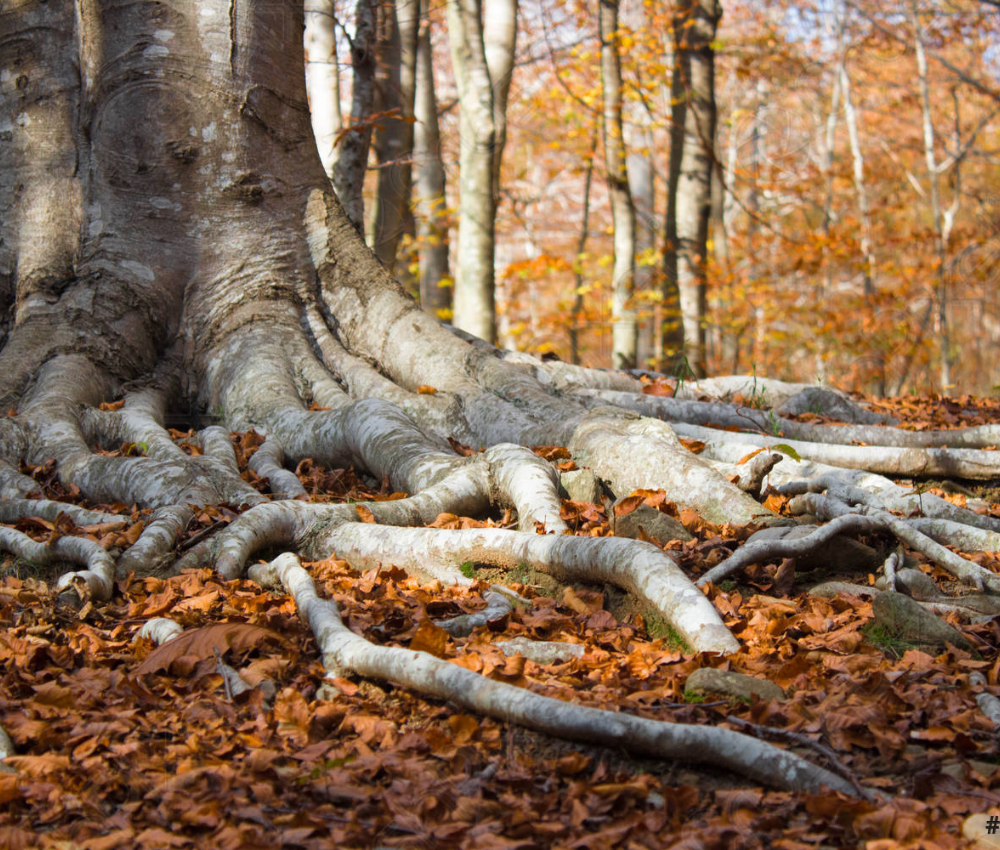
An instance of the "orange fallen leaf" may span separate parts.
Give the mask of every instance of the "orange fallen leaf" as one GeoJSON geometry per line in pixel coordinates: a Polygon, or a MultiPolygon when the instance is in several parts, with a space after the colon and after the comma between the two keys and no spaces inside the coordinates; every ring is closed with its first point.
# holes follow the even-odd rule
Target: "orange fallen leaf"
{"type": "Polygon", "coordinates": [[[745,463],[766,450],[762,447],[744,456],[736,462],[736,465],[741,465],[745,463]]]}
{"type": "Polygon", "coordinates": [[[683,446],[693,453],[697,454],[703,451],[708,444],[699,440],[683,437],[679,437],[680,441],[683,446]]]}
{"type": "Polygon", "coordinates": [[[435,387],[427,385],[420,385],[417,389],[418,394],[436,394],[437,390],[435,387]]]}
{"type": "Polygon", "coordinates": [[[416,651],[423,651],[438,657],[445,657],[450,639],[449,634],[429,620],[425,620],[421,624],[410,643],[410,649],[416,651]]]}

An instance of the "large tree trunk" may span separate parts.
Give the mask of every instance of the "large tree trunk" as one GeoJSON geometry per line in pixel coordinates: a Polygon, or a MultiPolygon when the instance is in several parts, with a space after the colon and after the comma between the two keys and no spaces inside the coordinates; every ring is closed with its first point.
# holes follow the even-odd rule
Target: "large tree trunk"
{"type": "Polygon", "coordinates": [[[632,301],[635,279],[635,211],[629,185],[622,119],[622,88],[621,67],[618,43],[618,0],[599,0],[599,24],[601,47],[601,74],[603,101],[603,134],[606,174],[611,202],[614,234],[614,257],[612,283],[612,361],[614,368],[627,369],[636,366],[637,326],[632,301]]]}
{"type": "MultiPolygon", "coordinates": [[[[617,496],[642,488],[663,488],[668,498],[715,523],[779,523],[751,494],[734,462],[693,456],[665,423],[607,403],[661,411],[654,399],[630,376],[506,356],[480,341],[464,341],[421,310],[373,255],[332,191],[312,135],[303,73],[302,6],[183,0],[147,5],[51,0],[24,4],[0,17],[0,66],[9,71],[0,101],[0,127],[9,137],[0,149],[0,314],[14,314],[0,350],[0,400],[15,412],[0,421],[0,548],[34,559],[78,561],[84,568],[60,579],[65,595],[109,601],[119,575],[210,564],[224,579],[236,579],[259,550],[292,549],[313,560],[338,555],[361,567],[396,563],[452,583],[469,584],[456,566],[468,560],[505,567],[523,563],[568,581],[614,582],[667,622],[693,651],[730,652],[739,647],[713,606],[683,573],[670,551],[636,540],[564,536],[555,468],[523,446],[562,443],[617,496]],[[36,516],[98,524],[119,517],[61,502],[26,499],[37,483],[17,470],[19,462],[52,459],[63,484],[98,502],[157,508],[140,538],[116,560],[99,545],[72,533],[40,544],[8,524],[36,516]],[[304,502],[302,485],[281,463],[305,460],[362,468],[410,497],[361,505],[377,523],[360,523],[358,506],[304,502]],[[222,502],[252,507],[174,564],[175,542],[197,506],[222,502]],[[520,530],[422,528],[443,512],[475,516],[496,503],[515,512],[520,530]],[[228,431],[253,428],[267,436],[251,461],[273,491],[269,500],[240,477],[228,431]],[[167,411],[191,409],[226,426],[202,428],[195,453],[184,452],[164,426],[167,411]],[[98,454],[96,447],[127,443],[141,456],[98,454]],[[486,449],[464,458],[450,447],[448,437],[486,449]]],[[[852,790],[848,782],[791,754],[727,730],[659,722],[567,704],[484,678],[421,652],[372,644],[349,631],[292,556],[283,555],[252,578],[283,585],[314,632],[330,675],[376,675],[511,722],[664,757],[718,763],[781,788],[852,790]]],[[[964,473],[996,477],[995,454],[974,449],[907,448],[880,454],[902,475],[960,467],[964,473]]],[[[801,432],[797,452],[826,452],[856,465],[870,457],[869,446],[828,447],[801,432]]],[[[688,391],[703,394],[749,391],[743,380],[706,382],[688,391]]],[[[772,399],[801,398],[803,388],[754,380],[772,399]]],[[[938,546],[945,568],[984,581],[965,560],[938,546]]],[[[978,446],[996,444],[996,433],[987,428],[957,436],[978,446]]],[[[982,530],[995,521],[941,501],[950,520],[970,514],[982,530]]],[[[680,412],[697,421],[721,416],[696,406],[680,412]]],[[[914,537],[903,519],[872,519],[914,537]]],[[[863,427],[842,440],[873,441],[863,427]]],[[[923,434],[934,447],[956,436],[923,434]]],[[[719,456],[743,448],[713,444],[719,456]]],[[[852,408],[837,396],[841,420],[852,408]]],[[[855,491],[873,482],[854,478],[855,491]]]]}
{"type": "Polygon", "coordinates": [[[674,22],[675,43],[670,183],[665,272],[669,279],[675,280],[680,299],[685,353],[691,370],[698,376],[706,374],[706,337],[707,285],[705,268],[711,199],[711,177],[713,169],[716,110],[714,83],[714,51],[712,45],[722,11],[718,0],[680,0],[674,22]]]}

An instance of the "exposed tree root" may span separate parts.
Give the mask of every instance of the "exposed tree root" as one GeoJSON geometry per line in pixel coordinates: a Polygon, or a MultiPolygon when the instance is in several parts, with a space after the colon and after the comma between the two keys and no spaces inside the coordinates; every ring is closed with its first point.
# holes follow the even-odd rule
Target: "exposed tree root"
{"type": "Polygon", "coordinates": [[[95,542],[79,537],[63,536],[49,544],[36,542],[26,535],[13,529],[0,526],[0,550],[8,552],[27,561],[44,565],[66,562],[85,565],[88,569],[64,574],[56,585],[61,589],[75,588],[78,581],[86,585],[86,593],[96,600],[105,601],[111,598],[116,565],[110,555],[95,542]]]}
{"type": "Polygon", "coordinates": [[[186,505],[171,505],[156,510],[137,540],[118,558],[117,569],[120,575],[131,572],[141,575],[151,575],[163,572],[168,565],[174,561],[174,550],[178,537],[184,532],[194,515],[193,509],[186,505]]]}
{"type": "Polygon", "coordinates": [[[622,539],[603,539],[514,533],[499,529],[472,529],[460,531],[361,526],[351,523],[325,532],[324,546],[355,563],[373,566],[387,563],[418,570],[429,563],[457,564],[467,561],[509,568],[524,564],[564,581],[616,584],[662,615],[694,651],[733,652],[739,647],[710,602],[694,586],[668,554],[651,544],[622,539]]]}
{"type": "Polygon", "coordinates": [[[183,629],[178,623],[171,619],[163,617],[158,617],[146,621],[140,630],[135,636],[134,641],[145,637],[158,645],[162,645],[182,633],[183,629]]]}
{"type": "Polygon", "coordinates": [[[3,763],[6,758],[15,754],[13,743],[5,730],[0,726],[0,771],[5,772],[11,772],[14,770],[3,763]]]}
{"type": "MultiPolygon", "coordinates": [[[[732,434],[734,441],[760,448],[767,448],[779,442],[791,447],[803,458],[834,466],[907,477],[927,475],[985,480],[1000,476],[1000,453],[975,449],[953,448],[904,448],[873,445],[862,446],[807,442],[751,433],[732,434]]],[[[728,438],[720,436],[724,432],[699,426],[676,424],[673,429],[681,435],[705,441],[719,441],[728,438]]]]}
{"type": "Polygon", "coordinates": [[[485,592],[484,599],[487,604],[486,608],[476,613],[460,615],[443,621],[437,621],[435,624],[454,637],[465,637],[471,634],[477,628],[484,626],[488,623],[499,619],[510,613],[513,607],[509,597],[495,590],[485,592]]]}
{"type": "Polygon", "coordinates": [[[995,593],[1000,593],[1000,576],[952,552],[916,528],[908,521],[878,509],[867,506],[853,507],[831,496],[814,493],[807,493],[793,498],[789,507],[793,512],[810,513],[830,522],[807,536],[794,539],[775,538],[751,540],[734,554],[706,573],[698,581],[699,586],[712,582],[717,582],[750,564],[777,558],[798,557],[817,551],[839,535],[878,531],[887,531],[952,574],[981,591],[986,588],[995,593]]]}
{"type": "Polygon", "coordinates": [[[0,522],[13,523],[22,519],[37,517],[51,522],[56,520],[61,513],[80,526],[113,523],[127,524],[129,518],[110,513],[89,510],[66,503],[52,500],[12,499],[8,500],[0,500],[0,522]]]}
{"type": "MultiPolygon", "coordinates": [[[[710,602],[698,591],[667,553],[649,544],[628,540],[587,538],[485,529],[451,530],[398,527],[425,524],[454,507],[455,487],[449,478],[415,496],[390,502],[370,502],[360,506],[307,504],[296,502],[273,503],[252,508],[217,535],[215,539],[192,550],[178,565],[179,569],[211,561],[222,577],[236,578],[254,553],[270,547],[291,547],[312,559],[326,558],[335,553],[362,568],[392,565],[451,584],[459,580],[457,566],[467,561],[511,568],[523,563],[564,580],[615,584],[631,593],[665,618],[695,651],[733,652],[739,647],[710,602]],[[359,523],[359,508],[380,524],[359,523]]],[[[475,490],[458,494],[465,503],[482,495],[475,490]]],[[[458,480],[467,484],[469,479],[460,474],[458,480]]],[[[460,473],[475,466],[467,463],[460,473]]]]}
{"type": "Polygon", "coordinates": [[[825,520],[843,516],[863,514],[880,528],[893,534],[902,542],[925,555],[929,559],[956,577],[981,591],[987,589],[995,593],[1000,593],[1000,576],[954,553],[910,525],[907,520],[895,516],[883,510],[869,508],[865,506],[854,508],[830,496],[810,493],[793,498],[800,501],[800,505],[789,504],[792,511],[799,507],[825,520]]]}
{"type": "Polygon", "coordinates": [[[268,480],[269,490],[278,499],[291,499],[307,495],[304,487],[296,475],[283,467],[284,459],[284,451],[280,444],[274,439],[268,439],[259,447],[249,461],[249,468],[259,476],[268,480]]]}
{"type": "Polygon", "coordinates": [[[282,588],[293,597],[298,611],[313,632],[327,665],[337,671],[390,681],[486,715],[560,737],[621,747],[643,756],[712,764],[723,767],[770,786],[795,790],[818,791],[824,786],[855,797],[859,793],[853,784],[786,751],[772,747],[753,738],[721,728],[678,725],[580,706],[537,695],[526,689],[494,681],[425,653],[400,648],[375,646],[345,627],[336,603],[318,597],[312,580],[294,555],[284,555],[269,564],[252,567],[251,578],[265,586],[282,588]]]}
{"type": "Polygon", "coordinates": [[[9,463],[0,458],[0,499],[20,499],[38,490],[38,485],[33,479],[21,473],[9,463]]]}

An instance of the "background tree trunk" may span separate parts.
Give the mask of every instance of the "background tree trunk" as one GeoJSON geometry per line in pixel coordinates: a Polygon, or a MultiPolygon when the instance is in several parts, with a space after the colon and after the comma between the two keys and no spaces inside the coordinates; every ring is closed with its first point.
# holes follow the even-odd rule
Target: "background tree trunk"
{"type": "Polygon", "coordinates": [[[713,43],[722,11],[718,0],[680,0],[674,22],[675,44],[673,88],[676,114],[672,115],[671,192],[673,199],[668,217],[667,247],[666,274],[674,273],[680,299],[685,351],[691,371],[700,376],[706,373],[706,340],[707,286],[705,266],[711,199],[711,177],[714,164],[714,145],[716,116],[713,43]]]}
{"type": "Polygon", "coordinates": [[[313,127],[320,156],[327,174],[332,176],[337,154],[337,138],[342,128],[339,73],[333,0],[305,0],[305,46],[307,54],[306,81],[313,127]]]}
{"type": "Polygon", "coordinates": [[[419,33],[417,50],[414,140],[414,163],[416,170],[416,227],[420,249],[420,303],[427,312],[440,318],[451,318],[452,295],[454,288],[449,269],[449,219],[446,195],[446,177],[442,161],[438,109],[435,91],[430,19],[427,14],[428,0],[421,0],[419,33]]]}
{"type": "Polygon", "coordinates": [[[376,76],[377,112],[383,113],[374,132],[373,145],[379,167],[375,204],[372,217],[370,243],[379,258],[390,271],[394,270],[399,242],[410,221],[414,127],[415,78],[419,21],[419,0],[395,0],[384,12],[384,28],[378,39],[378,70],[376,76]]]}
{"type": "Polygon", "coordinates": [[[941,394],[946,394],[951,384],[951,360],[948,306],[949,295],[948,290],[947,253],[939,186],[939,171],[936,158],[936,144],[930,103],[925,38],[919,10],[915,2],[911,0],[910,7],[911,19],[914,30],[914,43],[918,73],[925,160],[927,168],[932,220],[937,258],[935,294],[937,302],[936,319],[939,355],[939,386],[941,394]]]}
{"type": "Polygon", "coordinates": [[[482,0],[448,0],[449,37],[460,106],[460,188],[458,237],[454,302],[454,326],[492,343],[496,338],[494,276],[494,236],[500,161],[505,129],[505,118],[497,127],[497,109],[505,108],[516,34],[516,0],[497,0],[486,5],[492,31],[484,30],[482,0]]]}
{"type": "Polygon", "coordinates": [[[651,309],[657,275],[652,260],[659,231],[655,208],[655,191],[652,149],[653,141],[648,127],[644,127],[635,133],[627,158],[627,168],[630,192],[633,199],[635,212],[636,262],[634,288],[637,304],[636,308],[637,334],[636,364],[643,366],[655,365],[659,359],[657,355],[654,360],[655,338],[659,337],[659,329],[652,320],[651,309]]]}
{"type": "Polygon", "coordinates": [[[352,97],[351,122],[342,140],[333,173],[334,188],[348,217],[359,233],[364,233],[364,213],[363,190],[365,174],[367,169],[372,129],[371,117],[375,100],[376,47],[380,15],[386,14],[378,0],[357,0],[355,15],[355,32],[351,45],[352,75],[352,97]]]}
{"type": "Polygon", "coordinates": [[[599,0],[599,23],[601,47],[601,75],[603,102],[603,134],[606,176],[611,203],[614,232],[614,258],[612,284],[612,365],[620,370],[636,366],[637,326],[632,302],[635,279],[635,211],[630,191],[623,131],[621,66],[618,44],[618,0],[599,0]]]}

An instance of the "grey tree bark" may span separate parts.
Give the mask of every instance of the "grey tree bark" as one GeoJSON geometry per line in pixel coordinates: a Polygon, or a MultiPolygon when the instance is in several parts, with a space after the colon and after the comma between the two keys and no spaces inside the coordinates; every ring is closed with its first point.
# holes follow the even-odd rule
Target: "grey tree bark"
{"type": "Polygon", "coordinates": [[[420,5],[418,0],[396,0],[385,6],[381,31],[377,40],[376,111],[381,116],[374,132],[373,145],[378,165],[378,180],[369,241],[378,257],[390,271],[394,270],[399,242],[409,222],[412,191],[412,165],[414,138],[414,115],[415,81],[420,5]]]}
{"type": "Polygon", "coordinates": [[[612,303],[612,363],[615,369],[628,369],[636,366],[637,325],[632,302],[635,278],[635,211],[629,184],[622,118],[622,88],[621,65],[618,43],[618,0],[599,0],[599,28],[601,47],[601,77],[603,101],[602,123],[606,176],[612,208],[614,252],[611,299],[612,303]]]}
{"type": "Polygon", "coordinates": [[[427,14],[428,0],[421,0],[416,64],[414,145],[416,228],[420,246],[420,301],[425,311],[440,318],[451,317],[453,283],[449,269],[449,220],[446,195],[446,177],[442,160],[438,110],[435,88],[430,21],[427,14]]]}
{"type": "Polygon", "coordinates": [[[359,232],[364,232],[364,214],[363,187],[368,161],[372,132],[371,116],[374,110],[377,36],[380,26],[380,18],[387,13],[378,0],[357,0],[355,11],[355,32],[350,47],[352,72],[352,102],[350,123],[339,146],[332,177],[336,192],[349,219],[359,232]]]}
{"type": "Polygon", "coordinates": [[[665,274],[676,283],[680,304],[685,352],[690,368],[698,377],[706,374],[706,335],[707,291],[705,267],[710,210],[716,116],[713,43],[722,11],[719,0],[680,0],[674,19],[675,47],[673,79],[673,111],[671,121],[671,154],[665,274]]]}
{"type": "Polygon", "coordinates": [[[494,232],[499,183],[499,170],[505,137],[507,101],[516,35],[517,0],[448,0],[449,37],[460,106],[460,191],[458,237],[454,299],[454,326],[492,343],[496,335],[494,250],[494,232]]]}

